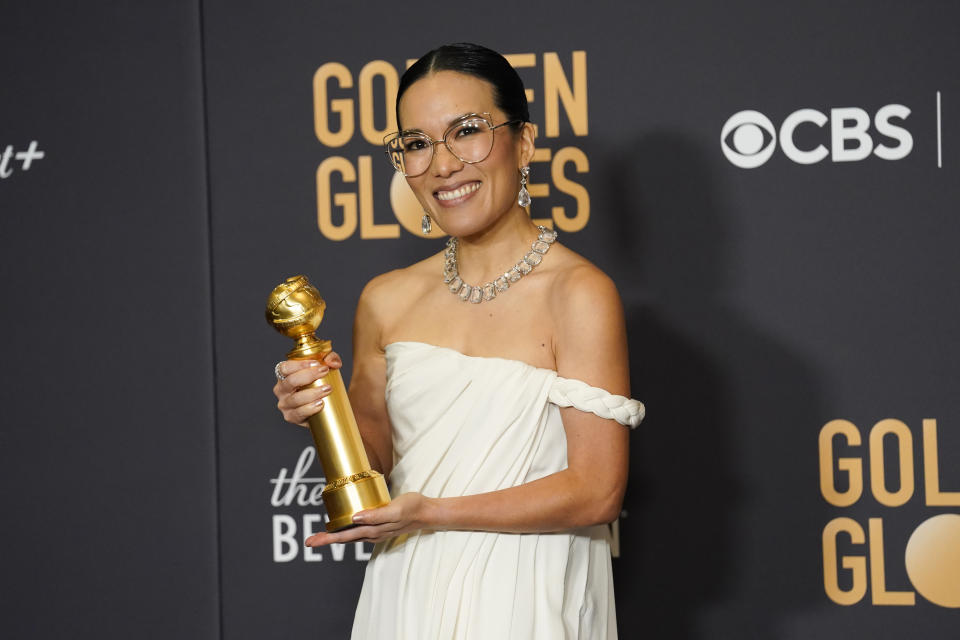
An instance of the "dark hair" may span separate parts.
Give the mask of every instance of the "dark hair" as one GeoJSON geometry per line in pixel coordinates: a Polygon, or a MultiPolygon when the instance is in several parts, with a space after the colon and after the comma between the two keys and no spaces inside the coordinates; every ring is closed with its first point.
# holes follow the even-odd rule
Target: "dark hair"
{"type": "Polygon", "coordinates": [[[482,46],[469,43],[445,44],[425,54],[403,73],[399,83],[397,95],[397,121],[399,126],[399,111],[400,99],[408,88],[418,80],[432,72],[449,70],[474,76],[492,84],[494,101],[497,107],[504,112],[509,120],[529,121],[529,109],[523,84],[517,72],[501,54],[482,46]]]}

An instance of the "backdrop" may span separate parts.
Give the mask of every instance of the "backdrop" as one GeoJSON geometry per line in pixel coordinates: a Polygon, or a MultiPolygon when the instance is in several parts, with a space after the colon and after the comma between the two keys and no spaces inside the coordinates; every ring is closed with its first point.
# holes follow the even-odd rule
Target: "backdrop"
{"type": "Polygon", "coordinates": [[[401,3],[217,1],[4,3],[0,23],[0,213],[3,285],[2,486],[2,630],[10,638],[347,638],[370,544],[304,550],[301,539],[322,527],[321,476],[307,432],[284,423],[274,407],[272,366],[291,346],[262,320],[267,293],[289,274],[310,275],[329,305],[320,333],[350,360],[352,317],[361,288],[370,277],[439,251],[444,239],[419,236],[419,210],[378,146],[393,126],[397,78],[410,61],[442,42],[475,41],[507,54],[526,84],[539,148],[532,167],[532,216],[559,230],[560,240],[602,267],[618,284],[628,316],[633,395],[646,402],[648,418],[632,436],[631,475],[623,512],[611,529],[621,638],[954,638],[960,618],[960,347],[958,273],[960,130],[960,10],[954,2],[784,2],[486,3],[480,8],[401,3]]]}

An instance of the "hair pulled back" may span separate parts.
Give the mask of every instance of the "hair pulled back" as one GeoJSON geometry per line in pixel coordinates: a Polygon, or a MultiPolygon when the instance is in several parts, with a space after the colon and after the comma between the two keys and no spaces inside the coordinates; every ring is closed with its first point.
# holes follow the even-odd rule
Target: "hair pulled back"
{"type": "Polygon", "coordinates": [[[397,97],[397,121],[399,125],[399,107],[401,98],[407,89],[418,80],[432,72],[443,71],[453,71],[474,76],[491,84],[493,88],[493,95],[496,106],[506,114],[508,120],[529,121],[529,110],[523,83],[515,70],[502,55],[486,47],[469,43],[455,43],[441,46],[426,53],[404,72],[399,82],[397,97]]]}

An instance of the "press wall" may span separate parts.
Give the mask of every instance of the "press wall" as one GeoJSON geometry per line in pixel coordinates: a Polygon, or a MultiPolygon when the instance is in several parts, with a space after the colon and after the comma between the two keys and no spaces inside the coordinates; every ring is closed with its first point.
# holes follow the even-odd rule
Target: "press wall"
{"type": "Polygon", "coordinates": [[[102,2],[7,4],[0,19],[0,235],[4,316],[2,606],[5,637],[347,638],[370,544],[308,550],[299,543],[325,516],[317,495],[324,481],[306,432],[281,421],[271,392],[273,365],[290,346],[262,320],[266,294],[287,275],[306,273],[329,304],[321,332],[349,361],[352,317],[361,288],[371,277],[441,250],[444,239],[419,236],[419,210],[377,144],[392,127],[396,82],[409,61],[444,41],[476,41],[507,54],[525,82],[538,135],[532,171],[533,217],[557,229],[562,242],[602,267],[618,285],[627,313],[633,395],[646,402],[648,418],[631,436],[631,476],[623,513],[611,529],[621,638],[953,638],[960,606],[960,384],[958,168],[960,161],[959,11],[953,2],[487,3],[480,8],[408,3],[102,2]]]}

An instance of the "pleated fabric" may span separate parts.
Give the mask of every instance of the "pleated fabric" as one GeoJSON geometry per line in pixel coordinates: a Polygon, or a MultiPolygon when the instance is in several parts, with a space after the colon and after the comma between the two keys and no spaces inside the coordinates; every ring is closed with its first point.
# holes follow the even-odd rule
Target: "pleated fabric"
{"type": "MultiPolygon", "coordinates": [[[[418,531],[376,545],[368,564],[353,627],[352,640],[609,640],[617,637],[608,526],[601,525],[559,533],[519,534],[459,531],[418,531]]],[[[386,402],[393,429],[394,465],[389,482],[392,497],[413,491],[432,497],[464,496],[498,490],[535,480],[566,467],[566,441],[558,407],[549,397],[564,380],[556,372],[509,359],[466,356],[454,350],[416,342],[396,342],[386,347],[387,378],[386,402]]],[[[637,409],[619,411],[636,417],[637,409]]]]}

